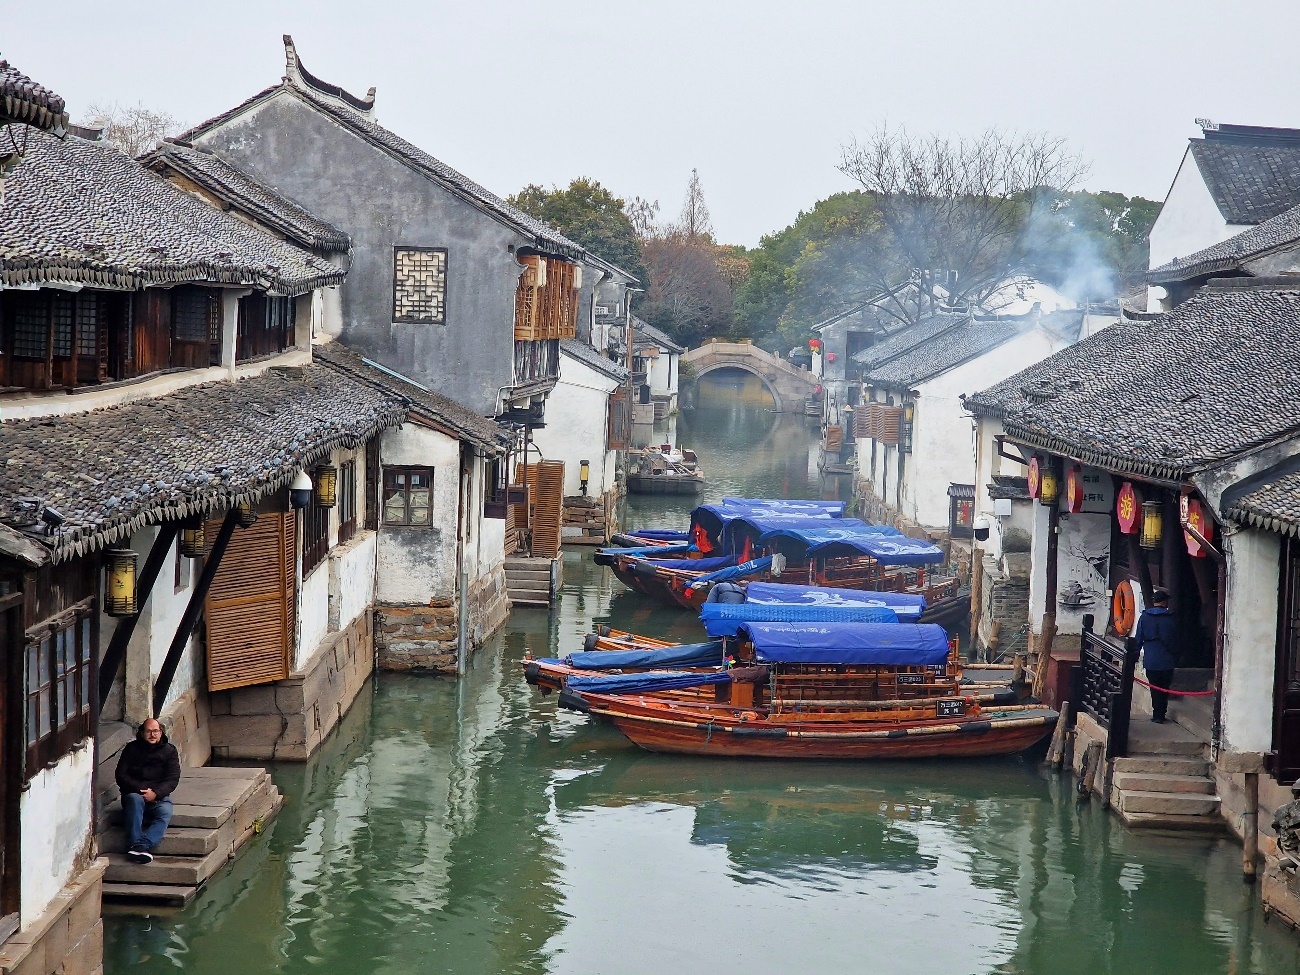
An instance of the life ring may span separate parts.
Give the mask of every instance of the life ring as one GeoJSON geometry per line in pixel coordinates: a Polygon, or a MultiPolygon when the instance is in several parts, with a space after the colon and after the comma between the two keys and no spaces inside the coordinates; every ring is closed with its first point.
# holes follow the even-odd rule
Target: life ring
{"type": "Polygon", "coordinates": [[[1136,602],[1132,581],[1124,578],[1115,589],[1112,598],[1112,628],[1116,634],[1122,637],[1127,637],[1132,633],[1136,617],[1136,602]]]}

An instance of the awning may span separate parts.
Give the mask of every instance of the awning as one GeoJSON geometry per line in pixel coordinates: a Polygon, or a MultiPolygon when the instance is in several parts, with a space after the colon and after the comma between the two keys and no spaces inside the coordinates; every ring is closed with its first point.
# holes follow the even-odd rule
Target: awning
{"type": "Polygon", "coordinates": [[[821,623],[746,622],[740,629],[739,636],[753,641],[756,663],[798,663],[835,665],[942,666],[946,664],[949,652],[947,635],[942,627],[934,624],[821,623]]]}
{"type": "Polygon", "coordinates": [[[885,535],[827,526],[815,528],[782,528],[767,532],[757,540],[765,546],[780,539],[787,539],[805,546],[805,557],[831,556],[855,551],[873,558],[882,565],[919,566],[944,563],[946,559],[944,553],[931,543],[898,535],[885,535]]]}

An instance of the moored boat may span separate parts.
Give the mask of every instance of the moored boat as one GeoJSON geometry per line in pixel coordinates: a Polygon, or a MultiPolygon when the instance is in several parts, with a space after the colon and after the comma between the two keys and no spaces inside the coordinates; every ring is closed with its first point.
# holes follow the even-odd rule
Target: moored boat
{"type": "Polygon", "coordinates": [[[694,452],[684,448],[680,451],[673,450],[671,445],[666,444],[662,447],[630,452],[628,458],[627,489],[632,494],[698,494],[703,490],[705,480],[694,452]]]}

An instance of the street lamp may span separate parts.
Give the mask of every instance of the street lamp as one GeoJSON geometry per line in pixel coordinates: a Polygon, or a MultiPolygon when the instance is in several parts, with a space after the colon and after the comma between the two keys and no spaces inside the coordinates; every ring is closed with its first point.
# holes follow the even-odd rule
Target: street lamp
{"type": "Polygon", "coordinates": [[[590,462],[587,460],[580,460],[580,484],[581,494],[585,497],[588,493],[588,489],[590,470],[590,462]]]}

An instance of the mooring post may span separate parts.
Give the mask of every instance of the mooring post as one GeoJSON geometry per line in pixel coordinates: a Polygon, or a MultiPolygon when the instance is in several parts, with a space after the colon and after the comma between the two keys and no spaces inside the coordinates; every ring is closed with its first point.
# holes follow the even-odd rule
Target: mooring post
{"type": "Polygon", "coordinates": [[[1254,883],[1257,877],[1258,833],[1258,809],[1259,793],[1257,772],[1246,772],[1244,779],[1244,786],[1246,807],[1243,828],[1244,833],[1243,858],[1243,882],[1254,883]]]}

